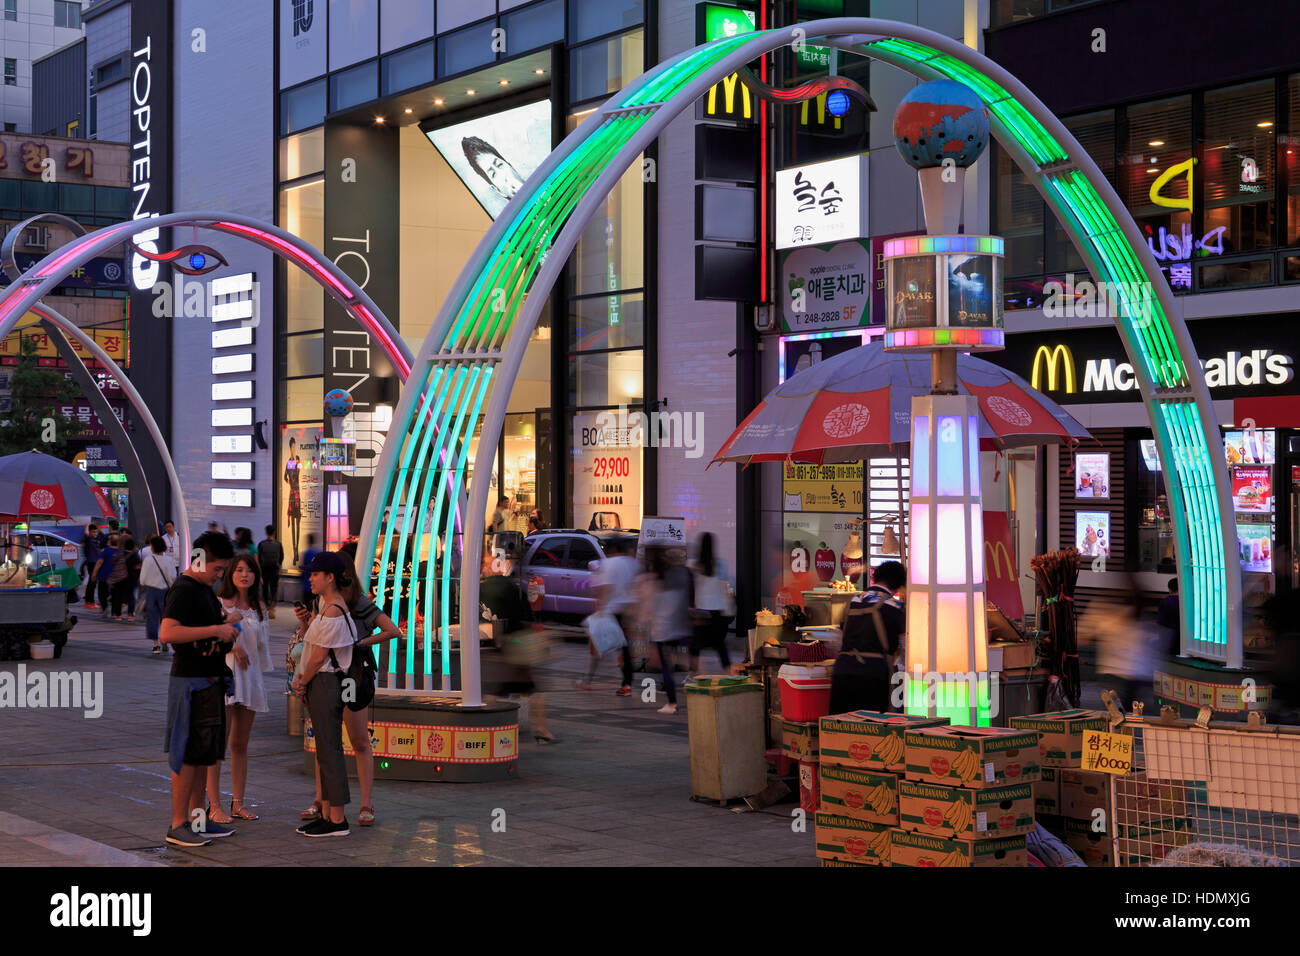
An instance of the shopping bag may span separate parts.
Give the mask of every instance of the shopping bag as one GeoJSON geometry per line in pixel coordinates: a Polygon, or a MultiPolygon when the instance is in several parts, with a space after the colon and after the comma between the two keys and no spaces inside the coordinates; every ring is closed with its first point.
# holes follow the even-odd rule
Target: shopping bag
{"type": "Polygon", "coordinates": [[[625,646],[627,641],[617,620],[612,614],[598,612],[587,617],[583,622],[588,636],[600,656],[611,651],[625,646]]]}

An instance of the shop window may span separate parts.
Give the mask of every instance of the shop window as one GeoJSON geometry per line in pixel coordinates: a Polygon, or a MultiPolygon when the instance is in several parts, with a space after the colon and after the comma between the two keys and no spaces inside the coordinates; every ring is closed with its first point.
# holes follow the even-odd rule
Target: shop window
{"type": "Polygon", "coordinates": [[[322,123],[327,109],[327,86],[324,78],[281,93],[281,135],[288,135],[322,123]]]}
{"type": "Polygon", "coordinates": [[[439,76],[451,76],[493,62],[498,57],[493,48],[493,31],[496,27],[495,20],[487,22],[438,38],[437,54],[439,76]]]}
{"type": "Polygon", "coordinates": [[[617,91],[643,72],[644,52],[644,32],[639,30],[574,49],[570,52],[570,100],[579,102],[607,95],[617,91]]]}
{"type": "Polygon", "coordinates": [[[1235,260],[1226,262],[1208,261],[1197,264],[1198,278],[1198,289],[1202,291],[1240,287],[1269,285],[1273,284],[1273,261],[1271,257],[1246,260],[1235,260]]]}
{"type": "Polygon", "coordinates": [[[1300,245],[1300,73],[1287,78],[1287,97],[1288,135],[1278,135],[1278,162],[1282,166],[1287,184],[1287,213],[1284,245],[1300,245]]]}
{"type": "Polygon", "coordinates": [[[570,0],[570,42],[576,43],[644,23],[644,0],[570,0]]]}
{"type": "Polygon", "coordinates": [[[570,349],[574,351],[616,349],[642,346],[644,341],[644,299],[641,293],[601,296],[571,300],[570,329],[570,349]]]}
{"type": "MultiPolygon", "coordinates": [[[[1077,140],[1108,181],[1115,182],[1115,115],[1112,109],[1074,117],[1063,122],[1066,127],[1077,140]]],[[[1050,220],[1046,262],[1046,270],[1050,273],[1073,273],[1077,276],[1086,275],[1087,269],[1080,255],[1056,216],[1049,215],[1050,220]]]]}
{"type": "Polygon", "coordinates": [[[642,163],[636,160],[605,199],[601,210],[586,227],[570,259],[568,274],[569,294],[579,296],[593,293],[640,288],[644,283],[644,206],[645,188],[641,178],[642,163]]]}
{"type": "Polygon", "coordinates": [[[1276,127],[1274,82],[1266,81],[1207,92],[1204,97],[1204,143],[1201,176],[1205,200],[1205,233],[1222,232],[1212,244],[1214,248],[1222,247],[1224,255],[1273,247],[1275,170],[1274,166],[1276,127]]]}
{"type": "Polygon", "coordinates": [[[330,112],[345,109],[374,99],[378,96],[376,64],[372,62],[330,76],[330,112]]]}
{"type": "Polygon", "coordinates": [[[996,220],[996,232],[1006,239],[1006,253],[1004,267],[1006,276],[1041,275],[1044,271],[1043,230],[1044,204],[1040,195],[1006,151],[999,149],[997,153],[998,166],[996,220]]]}
{"type": "Polygon", "coordinates": [[[502,17],[501,23],[505,33],[508,54],[512,55],[564,40],[564,11],[563,0],[547,0],[547,2],[533,4],[519,11],[502,17]]]}
{"type": "Polygon", "coordinates": [[[384,58],[382,65],[382,88],[385,95],[433,82],[436,76],[435,65],[435,43],[432,41],[384,58]]]}
{"type": "Polygon", "coordinates": [[[993,0],[990,13],[992,21],[991,25],[995,27],[1015,23],[1042,15],[1046,12],[1047,0],[993,0]]]}
{"type": "Polygon", "coordinates": [[[610,352],[570,355],[569,360],[569,407],[605,407],[640,404],[643,397],[643,355],[640,349],[610,352]]]}
{"type": "Polygon", "coordinates": [[[279,147],[280,181],[289,181],[323,171],[324,165],[324,126],[281,139],[279,147]]]}
{"type": "Polygon", "coordinates": [[[309,376],[321,376],[323,372],[323,333],[318,334],[290,335],[284,337],[284,376],[290,378],[309,376]]]}
{"type": "Polygon", "coordinates": [[[284,422],[319,422],[324,392],[322,377],[286,380],[280,398],[279,421],[284,422]]]}
{"type": "Polygon", "coordinates": [[[412,3],[408,0],[381,0],[380,27],[380,52],[388,52],[434,35],[435,30],[435,5],[431,3],[412,3]]]}
{"type": "MultiPolygon", "coordinates": [[[[279,222],[280,227],[317,248],[322,248],[324,241],[324,188],[323,179],[314,182],[281,190],[280,197],[279,222]]],[[[314,331],[323,328],[324,292],[318,283],[297,267],[290,267],[281,260],[277,266],[283,276],[285,293],[284,332],[314,331]]]]}

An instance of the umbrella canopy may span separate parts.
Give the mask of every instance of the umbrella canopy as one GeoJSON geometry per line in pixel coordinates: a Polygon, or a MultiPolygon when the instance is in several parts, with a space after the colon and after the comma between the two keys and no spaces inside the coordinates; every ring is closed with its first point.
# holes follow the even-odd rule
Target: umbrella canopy
{"type": "Polygon", "coordinates": [[[76,466],[37,451],[30,451],[0,458],[0,520],[12,521],[25,518],[45,518],[66,519],[79,515],[102,515],[108,519],[116,516],[103,490],[85,473],[76,466]]]}
{"type": "MultiPolygon", "coordinates": [[[[820,362],[795,375],[768,394],[720,448],[713,461],[761,462],[765,461],[842,462],[895,453],[910,442],[911,398],[931,392],[931,364],[928,354],[886,352],[878,341],[820,362]]],[[[1091,436],[1073,417],[1018,376],[991,363],[965,354],[957,355],[958,390],[979,399],[981,449],[990,450],[1052,442],[1070,442],[1091,436]]]]}

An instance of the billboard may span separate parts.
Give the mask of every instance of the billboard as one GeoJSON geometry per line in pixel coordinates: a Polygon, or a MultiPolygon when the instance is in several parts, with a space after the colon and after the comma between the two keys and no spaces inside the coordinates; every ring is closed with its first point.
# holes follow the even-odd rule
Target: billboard
{"type": "Polygon", "coordinates": [[[458,177],[491,218],[495,219],[529,176],[541,165],[552,149],[552,118],[550,100],[543,100],[452,125],[425,130],[426,135],[458,177]]]}
{"type": "Polygon", "coordinates": [[[283,505],[277,516],[278,535],[285,552],[284,569],[297,568],[307,547],[307,536],[314,533],[316,547],[323,547],[324,477],[320,468],[320,428],[313,426],[281,426],[279,446],[279,475],[284,487],[280,496],[283,505]]]}

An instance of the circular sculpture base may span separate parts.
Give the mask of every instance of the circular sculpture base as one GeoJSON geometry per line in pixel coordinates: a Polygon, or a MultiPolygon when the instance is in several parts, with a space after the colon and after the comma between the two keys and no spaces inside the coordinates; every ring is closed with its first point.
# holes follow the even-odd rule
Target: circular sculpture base
{"type": "MultiPolygon", "coordinates": [[[[457,699],[437,696],[385,696],[380,690],[370,708],[368,725],[374,754],[375,780],[478,782],[515,778],[518,761],[518,702],[489,702],[478,708],[464,708],[457,699]]],[[[304,733],[304,773],[314,774],[315,741],[309,720],[304,733]]],[[[344,740],[348,771],[355,778],[354,753],[344,727],[344,740]]]]}

